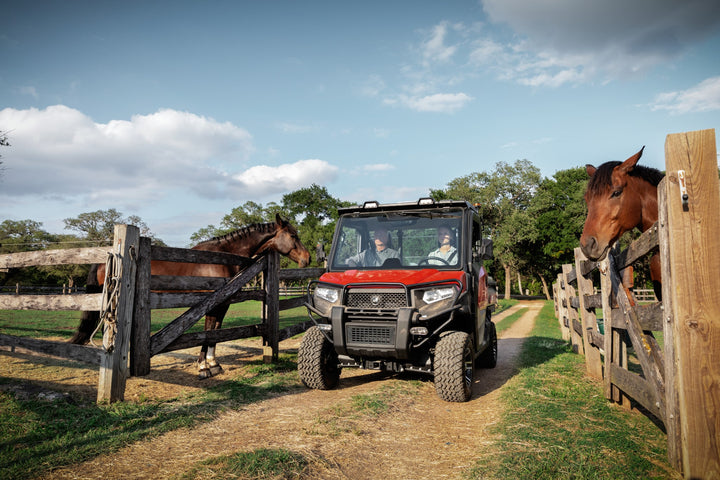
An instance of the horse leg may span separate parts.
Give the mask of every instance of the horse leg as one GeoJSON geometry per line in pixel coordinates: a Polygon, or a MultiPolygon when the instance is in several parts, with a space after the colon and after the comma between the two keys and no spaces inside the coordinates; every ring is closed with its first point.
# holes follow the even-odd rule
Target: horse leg
{"type": "MultiPolygon", "coordinates": [[[[74,335],[69,341],[69,343],[76,344],[87,344],[90,340],[90,338],[98,324],[100,317],[100,311],[81,311],[80,323],[74,335]]],[[[102,288],[97,279],[97,272],[99,265],[95,264],[90,268],[87,279],[86,288],[86,293],[102,293],[102,288]]]]}
{"type": "MultiPolygon", "coordinates": [[[[200,379],[205,379],[223,373],[223,369],[217,361],[215,357],[215,343],[205,342],[202,346],[198,361],[198,375],[200,379]]],[[[229,304],[223,304],[208,312],[205,318],[205,331],[212,330],[221,328],[222,322],[229,307],[229,304]]]]}
{"type": "Polygon", "coordinates": [[[656,253],[651,257],[650,264],[650,268],[651,278],[655,295],[658,301],[662,301],[662,287],[661,268],[661,264],[660,255],[656,253]]]}

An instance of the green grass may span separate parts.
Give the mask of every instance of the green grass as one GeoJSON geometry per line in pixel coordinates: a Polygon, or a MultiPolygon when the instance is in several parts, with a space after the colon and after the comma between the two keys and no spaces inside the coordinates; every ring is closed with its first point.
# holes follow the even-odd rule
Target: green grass
{"type": "Polygon", "coordinates": [[[108,405],[82,404],[60,400],[51,402],[36,400],[20,400],[8,393],[0,393],[0,479],[21,479],[34,477],[51,469],[87,460],[101,454],[113,452],[128,444],[153,437],[181,427],[189,427],[212,420],[223,411],[268,398],[280,392],[287,392],[302,388],[297,375],[296,356],[282,354],[277,364],[265,364],[260,361],[252,362],[235,378],[202,392],[167,401],[121,402],[108,405]]]}
{"type": "Polygon", "coordinates": [[[241,478],[247,480],[284,479],[300,478],[309,463],[303,455],[283,449],[260,449],[250,452],[241,452],[209,459],[198,464],[189,471],[177,477],[180,480],[188,480],[212,478],[226,479],[231,478],[241,478]]]}
{"type": "Polygon", "coordinates": [[[640,414],[624,411],[604,398],[601,385],[585,376],[583,357],[571,353],[566,342],[562,341],[551,301],[547,302],[541,312],[531,336],[525,342],[520,360],[521,372],[507,384],[501,396],[505,411],[501,421],[490,430],[499,437],[496,447],[480,453],[476,466],[467,473],[467,478],[561,479],[625,479],[680,478],[667,463],[666,436],[647,418],[640,414]]]}
{"type": "Polygon", "coordinates": [[[327,435],[333,437],[348,433],[358,435],[362,435],[364,422],[389,414],[393,411],[394,405],[401,404],[407,405],[419,392],[423,382],[415,380],[395,380],[384,384],[375,392],[355,395],[345,402],[334,405],[318,415],[308,433],[315,435],[327,435]]]}
{"type": "MultiPolygon", "coordinates": [[[[80,312],[74,311],[40,311],[18,310],[0,310],[0,333],[17,336],[26,337],[42,338],[53,337],[70,338],[79,324],[80,312]]],[[[223,328],[256,324],[260,323],[262,303],[258,301],[247,301],[231,305],[223,322],[223,328]]],[[[151,316],[151,332],[156,332],[186,311],[183,307],[173,309],[161,309],[153,310],[151,316]]],[[[280,312],[280,329],[308,320],[306,307],[299,307],[280,312]]],[[[204,327],[204,322],[201,318],[188,332],[202,331],[204,327]]],[[[97,334],[95,338],[100,338],[101,334],[97,334]]]]}
{"type": "Polygon", "coordinates": [[[498,333],[503,331],[509,328],[516,321],[530,309],[528,308],[521,308],[504,318],[498,322],[496,322],[496,329],[498,333]]]}

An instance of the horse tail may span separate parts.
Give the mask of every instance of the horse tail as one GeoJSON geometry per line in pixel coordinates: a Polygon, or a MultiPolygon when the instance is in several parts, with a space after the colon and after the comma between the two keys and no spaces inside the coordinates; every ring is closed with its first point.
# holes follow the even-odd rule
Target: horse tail
{"type": "MultiPolygon", "coordinates": [[[[69,343],[78,344],[87,344],[90,340],[90,338],[99,322],[100,316],[100,311],[81,311],[80,323],[74,335],[69,341],[69,343]]],[[[88,274],[86,288],[86,293],[101,293],[103,290],[97,279],[97,272],[100,264],[92,265],[88,274]]]]}

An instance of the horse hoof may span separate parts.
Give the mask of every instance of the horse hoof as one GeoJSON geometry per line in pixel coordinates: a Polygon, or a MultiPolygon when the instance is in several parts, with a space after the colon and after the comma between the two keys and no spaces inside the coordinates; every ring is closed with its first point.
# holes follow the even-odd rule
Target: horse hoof
{"type": "Polygon", "coordinates": [[[215,376],[224,373],[224,372],[223,368],[219,365],[215,365],[210,367],[210,372],[211,376],[215,376]]]}
{"type": "Polygon", "coordinates": [[[209,378],[213,376],[211,369],[207,368],[204,368],[198,371],[198,378],[201,380],[209,378]]]}

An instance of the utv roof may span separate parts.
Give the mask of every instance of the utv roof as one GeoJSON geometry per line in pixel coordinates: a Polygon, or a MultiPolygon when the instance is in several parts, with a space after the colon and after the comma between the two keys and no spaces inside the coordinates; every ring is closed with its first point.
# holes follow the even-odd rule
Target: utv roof
{"type": "Polygon", "coordinates": [[[382,204],[376,201],[367,201],[362,204],[338,209],[338,214],[358,213],[362,212],[364,213],[388,211],[423,210],[437,208],[458,208],[469,209],[477,213],[477,208],[466,201],[454,200],[435,200],[429,197],[425,197],[413,202],[406,202],[382,204]]]}

